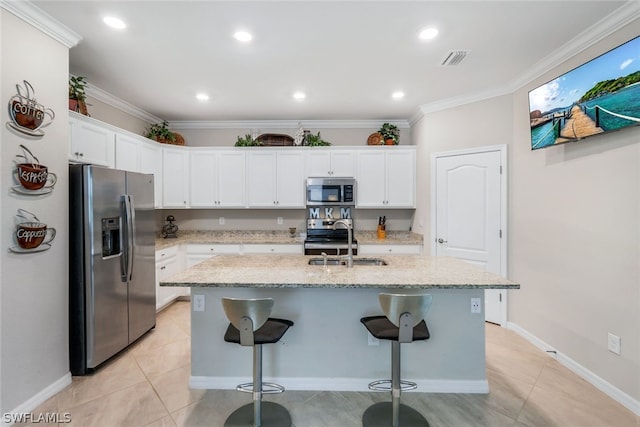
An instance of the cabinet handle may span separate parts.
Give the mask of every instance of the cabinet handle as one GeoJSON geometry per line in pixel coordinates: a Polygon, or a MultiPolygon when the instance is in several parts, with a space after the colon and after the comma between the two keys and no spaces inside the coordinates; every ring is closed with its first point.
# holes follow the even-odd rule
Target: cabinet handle
{"type": "Polygon", "coordinates": [[[159,269],[163,270],[166,269],[166,266],[163,266],[159,269]]]}

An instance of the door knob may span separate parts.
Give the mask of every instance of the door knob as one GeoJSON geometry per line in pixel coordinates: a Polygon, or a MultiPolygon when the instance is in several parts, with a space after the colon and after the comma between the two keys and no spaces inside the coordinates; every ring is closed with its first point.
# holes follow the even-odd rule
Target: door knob
{"type": "Polygon", "coordinates": [[[439,238],[438,237],[437,242],[441,244],[445,243],[449,242],[448,241],[441,239],[443,238],[439,238]]]}

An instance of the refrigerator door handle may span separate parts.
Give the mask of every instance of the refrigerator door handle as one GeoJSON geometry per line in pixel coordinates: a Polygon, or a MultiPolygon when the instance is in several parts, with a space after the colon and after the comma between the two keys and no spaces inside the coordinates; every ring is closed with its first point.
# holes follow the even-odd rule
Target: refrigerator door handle
{"type": "Polygon", "coordinates": [[[135,256],[136,240],[136,235],[135,206],[132,195],[127,195],[129,208],[128,218],[129,222],[128,227],[129,236],[128,243],[130,246],[128,261],[128,279],[131,280],[132,279],[134,263],[135,256]]]}
{"type": "Polygon", "coordinates": [[[125,244],[125,252],[121,266],[122,277],[122,281],[126,282],[131,279],[133,268],[133,263],[135,232],[132,204],[131,197],[130,195],[123,195],[124,214],[125,244]]]}

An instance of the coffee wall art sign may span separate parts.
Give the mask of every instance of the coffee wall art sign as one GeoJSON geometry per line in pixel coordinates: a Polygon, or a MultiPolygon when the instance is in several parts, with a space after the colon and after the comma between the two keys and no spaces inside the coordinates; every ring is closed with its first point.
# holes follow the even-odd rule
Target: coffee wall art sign
{"type": "Polygon", "coordinates": [[[55,116],[54,111],[38,103],[35,97],[35,92],[32,86],[28,81],[23,80],[24,88],[16,83],[17,94],[10,99],[8,104],[10,121],[6,123],[8,127],[30,136],[38,137],[42,137],[44,134],[43,128],[51,124],[55,116]]]}
{"type": "Polygon", "coordinates": [[[42,222],[32,213],[23,209],[18,209],[18,213],[15,218],[16,222],[15,237],[15,244],[8,249],[15,253],[26,253],[41,252],[50,249],[52,242],[56,236],[56,232],[55,228],[46,226],[48,225],[42,222]]]}
{"type": "Polygon", "coordinates": [[[15,193],[33,196],[51,193],[57,181],[57,177],[55,173],[49,172],[48,167],[40,163],[37,157],[24,145],[20,145],[24,153],[16,155],[16,163],[14,173],[14,178],[15,182],[11,189],[15,193]]]}

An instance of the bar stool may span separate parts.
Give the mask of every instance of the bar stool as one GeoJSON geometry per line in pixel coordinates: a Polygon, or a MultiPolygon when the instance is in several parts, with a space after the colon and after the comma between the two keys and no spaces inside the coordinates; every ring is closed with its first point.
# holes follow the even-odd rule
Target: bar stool
{"type": "Polygon", "coordinates": [[[400,403],[401,391],[416,389],[417,383],[401,380],[400,369],[400,344],[429,339],[430,335],[424,319],[432,301],[432,296],[428,294],[411,295],[380,293],[379,300],[384,316],[362,317],[361,322],[375,338],[392,341],[391,354],[391,379],[374,381],[368,385],[370,390],[379,391],[391,391],[393,401],[376,403],[368,408],[363,415],[363,426],[367,427],[378,426],[392,427],[407,426],[429,426],[428,421],[416,410],[400,403]]]}
{"type": "Polygon", "coordinates": [[[271,427],[269,426],[286,427],[291,426],[291,418],[289,412],[281,405],[271,402],[262,402],[262,394],[282,393],[285,387],[272,383],[262,383],[262,344],[277,343],[294,322],[288,320],[269,318],[274,302],[272,298],[256,299],[246,299],[222,298],[223,309],[230,322],[224,337],[224,341],[253,347],[253,382],[241,384],[236,387],[237,391],[252,393],[253,397],[253,402],[238,409],[231,414],[225,422],[224,427],[238,426],[271,427]]]}

